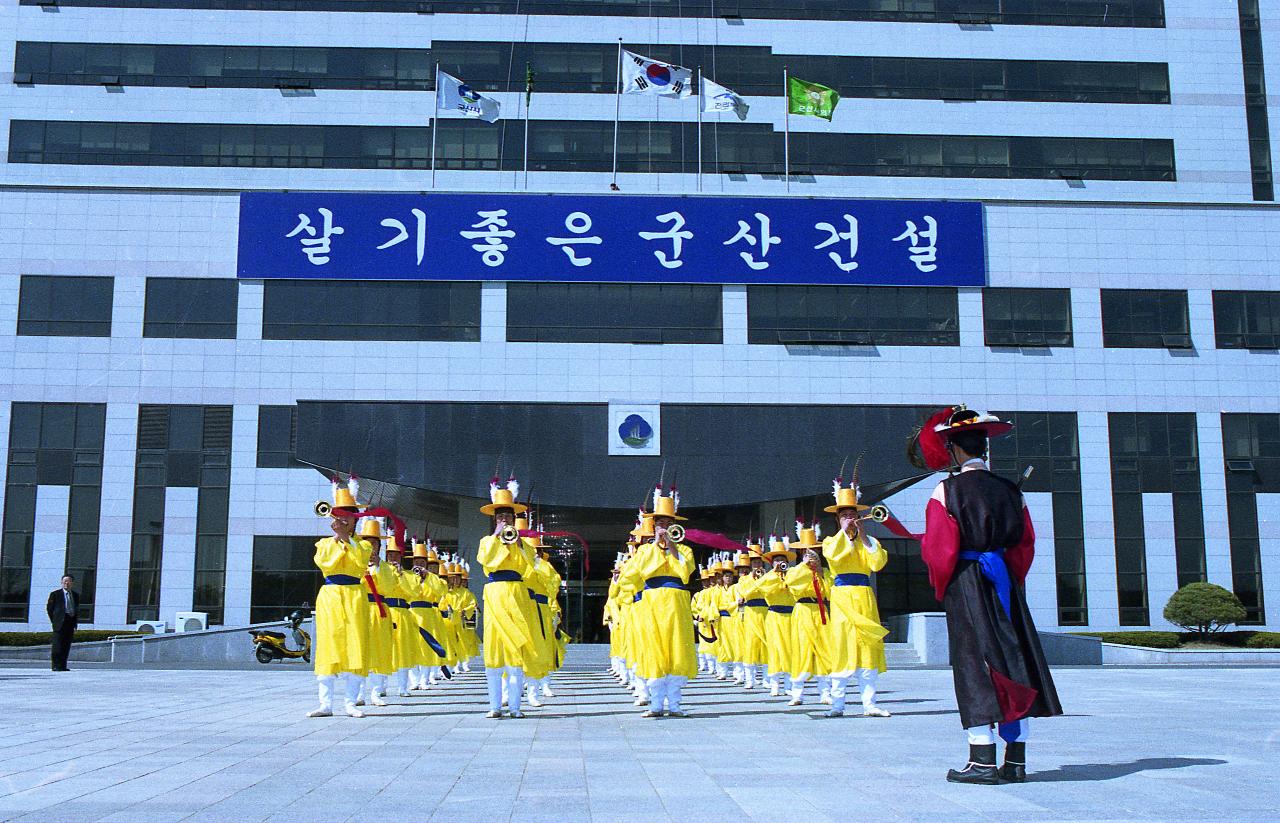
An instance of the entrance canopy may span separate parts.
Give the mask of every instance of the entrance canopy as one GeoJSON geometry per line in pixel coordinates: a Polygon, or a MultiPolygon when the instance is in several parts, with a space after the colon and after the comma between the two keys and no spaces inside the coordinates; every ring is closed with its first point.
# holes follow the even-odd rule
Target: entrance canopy
{"type": "Polygon", "coordinates": [[[373,480],[386,504],[420,508],[438,496],[485,498],[495,469],[504,477],[513,472],[541,505],[633,509],[644,502],[665,468],[666,483],[677,482],[684,507],[722,507],[829,494],[831,481],[846,458],[845,479],[850,479],[855,459],[862,453],[862,479],[868,503],[886,494],[879,484],[919,474],[905,459],[906,438],[930,409],[903,406],[676,404],[661,405],[660,456],[609,455],[608,404],[424,402],[299,401],[295,457],[324,470],[359,476],[365,484],[373,480]]]}

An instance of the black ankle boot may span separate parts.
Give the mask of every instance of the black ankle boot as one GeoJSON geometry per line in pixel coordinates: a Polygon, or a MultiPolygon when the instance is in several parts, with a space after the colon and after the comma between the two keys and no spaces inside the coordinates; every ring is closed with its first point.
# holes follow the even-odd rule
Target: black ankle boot
{"type": "Polygon", "coordinates": [[[995,744],[983,745],[976,745],[970,744],[970,756],[968,764],[961,770],[949,770],[947,776],[947,782],[987,785],[999,785],[1000,779],[996,765],[996,748],[995,744]]]}
{"type": "Polygon", "coordinates": [[[1004,782],[1021,783],[1026,781],[1025,756],[1025,742],[1016,742],[1007,744],[1005,754],[1005,760],[999,771],[999,776],[1004,782]]]}

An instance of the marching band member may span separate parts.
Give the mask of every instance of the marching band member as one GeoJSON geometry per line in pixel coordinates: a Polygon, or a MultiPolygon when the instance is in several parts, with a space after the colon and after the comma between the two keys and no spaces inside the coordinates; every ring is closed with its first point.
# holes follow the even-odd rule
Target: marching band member
{"type": "Polygon", "coordinates": [[[871,586],[871,574],[883,569],[889,557],[876,539],[865,533],[859,522],[859,513],[871,507],[859,502],[858,470],[855,465],[854,482],[845,488],[842,478],[835,479],[833,490],[835,503],[823,510],[837,515],[840,532],[823,540],[823,553],[833,576],[831,595],[831,685],[832,707],[827,716],[836,717],[843,715],[848,684],[852,681],[858,686],[865,716],[888,717],[890,713],[876,705],[876,687],[878,674],[887,670],[884,642],[887,631],[880,621],[876,596],[871,586]]]}
{"type": "Polygon", "coordinates": [[[639,662],[647,653],[647,649],[654,641],[648,629],[648,604],[652,599],[646,600],[643,576],[627,574],[638,561],[638,553],[641,545],[654,538],[654,522],[644,516],[642,511],[639,525],[634,534],[636,541],[635,546],[624,562],[620,579],[620,592],[625,610],[625,620],[627,648],[628,687],[635,694],[635,706],[645,706],[651,703],[647,678],[639,672],[639,662]]]}
{"type": "Polygon", "coordinates": [[[746,680],[745,647],[747,642],[745,616],[745,599],[742,595],[742,588],[739,584],[750,577],[750,558],[748,552],[739,552],[732,562],[733,577],[729,587],[731,607],[730,619],[733,624],[734,645],[733,676],[735,684],[744,684],[746,680]]]}
{"type": "Polygon", "coordinates": [[[653,542],[641,544],[622,578],[638,590],[643,589],[644,622],[649,641],[641,651],[637,671],[646,678],[651,706],[642,716],[652,718],[661,717],[664,712],[673,717],[684,717],[688,714],[682,707],[682,690],[686,681],[697,674],[690,596],[685,587],[696,566],[691,548],[670,538],[668,528],[677,521],[686,519],[678,515],[678,492],[673,488],[670,496],[663,496],[661,485],[655,490],[654,510],[644,515],[654,526],[653,542]]]}
{"type": "Polygon", "coordinates": [[[794,608],[795,599],[786,584],[785,577],[790,565],[795,562],[796,556],[789,546],[789,538],[770,537],[770,551],[765,554],[765,560],[771,564],[771,568],[757,580],[756,592],[766,600],[765,634],[767,643],[767,664],[765,682],[770,686],[770,695],[775,697],[790,689],[789,672],[791,668],[792,642],[791,616],[794,608]]]}
{"type": "Polygon", "coordinates": [[[717,640],[715,626],[718,621],[718,608],[714,617],[708,614],[708,604],[715,590],[713,574],[710,568],[699,568],[700,590],[693,595],[691,607],[695,622],[695,628],[698,640],[697,653],[700,673],[712,674],[715,670],[715,644],[717,640]]]}
{"type": "Polygon", "coordinates": [[[936,470],[953,466],[959,469],[936,486],[926,509],[926,530],[922,540],[922,554],[931,582],[946,611],[957,705],[969,741],[969,763],[962,769],[948,771],[949,782],[984,784],[1025,781],[1027,718],[1061,715],[1062,709],[1022,588],[1034,557],[1035,529],[1017,484],[991,473],[986,462],[990,438],[1008,434],[1013,424],[961,407],[936,412],[920,430],[916,444],[925,466],[936,470]],[[1006,745],[1004,765],[996,769],[996,728],[1006,745]]]}
{"type": "Polygon", "coordinates": [[[612,568],[608,593],[603,612],[602,625],[609,630],[610,661],[609,670],[615,678],[621,680],[623,667],[622,648],[622,633],[618,601],[618,580],[622,563],[622,553],[618,552],[615,557],[615,562],[612,568]]]}
{"type": "MultiPolygon", "coordinates": [[[[388,677],[394,673],[393,660],[393,616],[384,599],[380,581],[385,582],[391,573],[390,567],[380,559],[380,544],[382,540],[382,525],[376,518],[366,518],[362,524],[361,535],[363,540],[369,543],[371,551],[364,580],[368,605],[366,611],[369,617],[369,671],[356,704],[364,702],[376,706],[387,706],[382,698],[386,693],[388,677]]],[[[387,538],[389,544],[396,539],[392,533],[387,538]]]]}
{"type": "Polygon", "coordinates": [[[415,658],[417,662],[411,673],[418,689],[425,689],[438,681],[437,674],[447,661],[449,651],[445,642],[446,628],[440,608],[440,602],[447,592],[447,583],[439,576],[440,560],[436,546],[431,539],[427,538],[421,552],[415,545],[413,560],[414,573],[417,577],[417,594],[410,603],[412,613],[417,625],[418,642],[415,646],[415,658]]]}
{"type": "Polygon", "coordinates": [[[332,487],[334,502],[329,514],[333,536],[316,540],[314,562],[325,576],[324,583],[317,596],[314,614],[316,636],[314,669],[318,683],[319,705],[308,717],[332,716],[333,691],[338,675],[342,675],[345,689],[345,714],[357,718],[365,716],[356,705],[363,680],[369,669],[367,599],[360,580],[366,573],[372,546],[354,536],[357,486],[353,477],[345,488],[335,481],[332,487]]]}
{"type": "Polygon", "coordinates": [[[801,563],[788,571],[785,580],[795,602],[791,617],[792,633],[790,706],[802,705],[805,682],[812,676],[818,677],[819,692],[831,672],[829,599],[830,575],[822,566],[817,528],[806,528],[797,520],[798,543],[792,547],[803,553],[801,563]]]}
{"type": "MultiPolygon", "coordinates": [[[[563,628],[563,614],[559,596],[563,580],[545,546],[541,550],[541,559],[546,564],[548,572],[545,592],[549,600],[555,637],[554,641],[552,673],[559,671],[564,663],[569,637],[563,628]]],[[[541,685],[543,697],[554,698],[555,694],[548,679],[544,679],[541,685]]]]}
{"type": "Polygon", "coordinates": [[[462,659],[460,667],[463,672],[470,672],[470,660],[479,655],[479,640],[475,628],[476,624],[477,604],[474,594],[469,589],[469,565],[468,561],[462,561],[460,571],[460,580],[457,597],[459,602],[458,608],[462,618],[462,659]]]}
{"type": "Polygon", "coordinates": [[[749,565],[737,584],[742,626],[740,630],[741,644],[740,658],[744,669],[744,688],[750,690],[754,688],[759,674],[763,677],[768,655],[765,624],[768,611],[767,601],[758,590],[759,582],[765,573],[764,562],[761,547],[758,543],[749,543],[746,558],[749,565]]]}
{"type": "Polygon", "coordinates": [[[456,671],[461,671],[464,660],[465,650],[462,637],[462,625],[461,566],[456,556],[442,567],[447,588],[440,602],[441,614],[445,624],[445,637],[444,644],[450,653],[445,665],[456,671]]]}
{"type": "Polygon", "coordinates": [[[410,609],[413,591],[417,585],[417,578],[410,572],[405,572],[402,565],[403,550],[398,544],[387,546],[385,550],[389,575],[379,585],[385,601],[392,613],[393,627],[393,673],[390,679],[391,690],[400,697],[409,697],[408,680],[410,670],[416,663],[416,648],[417,622],[410,609]]]}
{"type": "MultiPolygon", "coordinates": [[[[550,601],[559,591],[549,593],[549,587],[553,584],[549,565],[543,557],[543,551],[540,537],[534,536],[523,541],[533,549],[531,566],[525,577],[528,595],[532,602],[535,631],[531,632],[536,654],[531,658],[526,658],[524,666],[524,680],[527,704],[536,708],[542,705],[538,697],[539,690],[553,667],[556,649],[555,631],[550,601]]],[[[516,528],[521,531],[529,531],[529,521],[517,517],[516,528]]],[[[558,590],[558,582],[554,583],[558,590]]]]}
{"type": "Polygon", "coordinates": [[[736,596],[731,587],[736,580],[732,559],[722,554],[716,566],[717,582],[715,605],[718,615],[718,629],[716,679],[724,681],[731,678],[737,649],[737,638],[736,627],[731,617],[736,611],[736,596]]]}
{"type": "Polygon", "coordinates": [[[532,568],[533,547],[517,534],[513,539],[507,535],[514,529],[515,517],[528,509],[516,501],[518,485],[512,477],[504,488],[495,476],[490,485],[490,502],[479,508],[481,512],[494,518],[494,532],[480,540],[476,558],[488,575],[483,594],[484,618],[483,649],[490,710],[485,717],[502,718],[503,675],[510,681],[509,700],[511,717],[520,719],[525,665],[534,665],[539,652],[534,641],[538,618],[528,593],[526,578],[532,568]]]}

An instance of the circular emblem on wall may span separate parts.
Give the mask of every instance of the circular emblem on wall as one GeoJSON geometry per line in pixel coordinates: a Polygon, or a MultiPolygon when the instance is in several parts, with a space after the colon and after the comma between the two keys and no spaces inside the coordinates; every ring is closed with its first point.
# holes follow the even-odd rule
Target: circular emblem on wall
{"type": "Polygon", "coordinates": [[[643,417],[637,414],[630,414],[623,420],[618,429],[619,436],[623,443],[633,448],[642,448],[648,445],[654,434],[652,427],[643,417]]]}

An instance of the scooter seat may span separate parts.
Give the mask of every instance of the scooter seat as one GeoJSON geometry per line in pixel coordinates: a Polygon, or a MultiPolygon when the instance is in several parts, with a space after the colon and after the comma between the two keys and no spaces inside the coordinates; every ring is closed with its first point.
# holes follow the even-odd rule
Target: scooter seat
{"type": "Polygon", "coordinates": [[[267,631],[258,631],[257,634],[260,635],[270,637],[277,639],[284,640],[285,638],[285,634],[280,632],[272,631],[267,631]]]}

